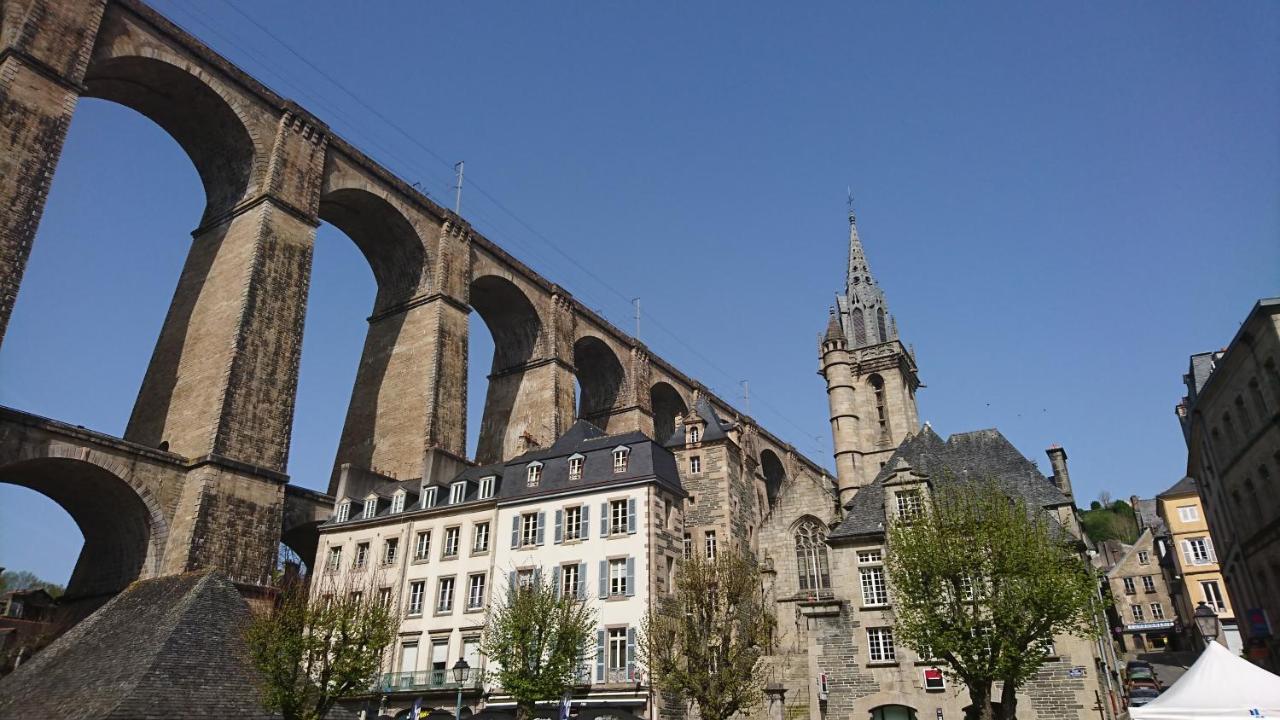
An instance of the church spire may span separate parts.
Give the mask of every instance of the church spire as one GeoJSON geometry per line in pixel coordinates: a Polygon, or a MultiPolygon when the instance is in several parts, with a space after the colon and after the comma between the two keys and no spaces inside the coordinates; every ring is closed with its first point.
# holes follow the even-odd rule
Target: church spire
{"type": "Polygon", "coordinates": [[[842,325],[846,330],[847,341],[850,348],[863,347],[897,339],[896,324],[888,313],[887,302],[883,292],[873,278],[857,228],[851,192],[848,199],[849,248],[845,295],[840,305],[842,325]]]}

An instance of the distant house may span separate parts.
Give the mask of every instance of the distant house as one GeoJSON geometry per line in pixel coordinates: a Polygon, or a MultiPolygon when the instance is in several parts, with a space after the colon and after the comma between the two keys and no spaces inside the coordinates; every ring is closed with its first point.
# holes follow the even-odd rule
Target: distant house
{"type": "Polygon", "coordinates": [[[45,588],[11,590],[0,595],[0,674],[8,674],[33,653],[46,644],[52,638],[57,601],[45,588]]]}

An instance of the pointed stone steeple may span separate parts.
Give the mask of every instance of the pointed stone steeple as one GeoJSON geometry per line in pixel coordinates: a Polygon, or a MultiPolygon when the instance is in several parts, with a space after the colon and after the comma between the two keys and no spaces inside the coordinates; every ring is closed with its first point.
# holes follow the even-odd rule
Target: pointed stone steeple
{"type": "Polygon", "coordinates": [[[849,248],[845,295],[839,299],[841,323],[845,330],[848,344],[851,349],[883,343],[898,339],[896,325],[889,313],[885,296],[872,275],[856,225],[856,218],[850,197],[849,210],[849,248]]]}

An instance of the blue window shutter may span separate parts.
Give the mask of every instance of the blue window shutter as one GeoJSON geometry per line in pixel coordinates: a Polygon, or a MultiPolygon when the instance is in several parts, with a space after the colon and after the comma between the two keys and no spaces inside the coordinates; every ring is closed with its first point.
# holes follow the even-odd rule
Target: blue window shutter
{"type": "Polygon", "coordinates": [[[578,569],[576,593],[579,600],[585,600],[586,596],[585,590],[587,571],[587,566],[585,562],[580,562],[578,565],[578,569]]]}
{"type": "Polygon", "coordinates": [[[513,570],[509,574],[509,591],[514,592],[517,585],[517,572],[513,570]]]}
{"type": "Polygon", "coordinates": [[[589,506],[584,504],[581,508],[581,526],[580,531],[581,535],[581,539],[585,540],[589,538],[589,506]]]}
{"type": "Polygon", "coordinates": [[[533,585],[540,588],[541,580],[541,567],[540,566],[533,568],[533,585]]]}
{"type": "Polygon", "coordinates": [[[552,581],[553,597],[560,598],[560,581],[561,575],[560,566],[553,566],[552,581]]]}
{"type": "Polygon", "coordinates": [[[514,549],[519,547],[520,543],[519,533],[520,529],[520,514],[513,515],[512,527],[511,547],[514,549]]]}
{"type": "Polygon", "coordinates": [[[607,501],[601,504],[601,536],[605,537],[609,536],[609,506],[607,501]]]}
{"type": "Polygon", "coordinates": [[[626,561],[626,596],[635,596],[635,557],[628,557],[626,561]]]}
{"type": "Polygon", "coordinates": [[[563,510],[557,509],[554,514],[554,544],[561,544],[563,541],[563,510]]]}
{"type": "Polygon", "coordinates": [[[599,598],[604,599],[608,597],[608,560],[601,560],[599,563],[599,598]]]}
{"type": "Polygon", "coordinates": [[[603,682],[605,674],[605,653],[606,631],[602,629],[597,631],[596,671],[596,678],[598,682],[603,682]]]}
{"type": "Polygon", "coordinates": [[[535,543],[541,546],[544,542],[544,528],[545,512],[540,512],[537,514],[535,543]]]}
{"type": "Polygon", "coordinates": [[[627,532],[632,534],[636,532],[636,519],[637,513],[636,511],[637,505],[635,497],[628,500],[628,528],[627,532]]]}
{"type": "Polygon", "coordinates": [[[635,680],[635,655],[636,647],[635,628],[629,626],[627,630],[627,676],[629,680],[635,680]]]}

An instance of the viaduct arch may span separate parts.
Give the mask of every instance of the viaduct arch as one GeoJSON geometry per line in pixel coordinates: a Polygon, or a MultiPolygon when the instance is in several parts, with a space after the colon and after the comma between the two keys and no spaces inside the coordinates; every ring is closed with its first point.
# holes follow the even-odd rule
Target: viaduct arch
{"type": "Polygon", "coordinates": [[[266,87],[138,0],[6,0],[0,7],[0,275],[0,344],[10,316],[71,117],[80,96],[100,98],[130,107],[155,122],[182,146],[202,179],[207,205],[195,223],[190,249],[123,438],[113,438],[13,410],[0,409],[0,481],[22,484],[47,494],[71,513],[86,534],[86,547],[71,588],[85,594],[114,592],[134,578],[215,566],[240,583],[265,584],[281,538],[306,557],[308,533],[327,516],[332,498],[290,487],[284,471],[288,456],[315,229],[323,220],[337,226],[359,247],[377,281],[377,293],[329,484],[332,493],[343,476],[406,478],[448,476],[464,464],[497,462],[551,442],[581,416],[612,433],[637,430],[666,441],[675,419],[704,397],[721,416],[738,422],[750,447],[749,471],[775,492],[782,478],[826,471],[478,232],[330,131],[316,116],[266,87]],[[487,326],[495,341],[485,402],[476,457],[466,458],[467,340],[473,315],[487,326]],[[67,490],[79,487],[121,509],[112,519],[88,509],[67,490]]]}

